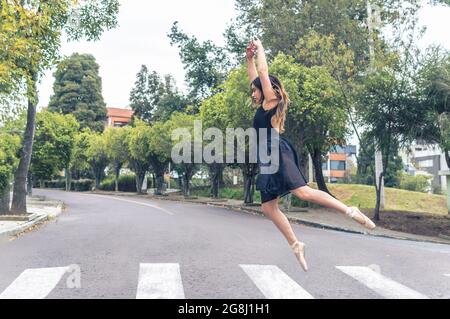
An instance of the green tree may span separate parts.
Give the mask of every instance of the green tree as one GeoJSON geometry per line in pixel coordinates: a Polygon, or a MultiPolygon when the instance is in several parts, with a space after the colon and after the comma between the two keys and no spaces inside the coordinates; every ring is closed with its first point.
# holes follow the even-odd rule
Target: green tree
{"type": "MultiPolygon", "coordinates": [[[[69,167],[70,167],[70,178],[80,179],[85,177],[89,177],[93,174],[90,173],[90,166],[88,160],[87,151],[89,147],[89,139],[92,133],[90,129],[86,128],[76,134],[74,138],[74,148],[71,159],[69,167]]],[[[71,190],[69,179],[69,183],[67,190],[71,190]]]]}
{"type": "Polygon", "coordinates": [[[128,160],[131,170],[135,173],[136,177],[136,188],[138,194],[142,194],[142,187],[145,175],[150,168],[150,162],[149,158],[150,152],[150,143],[152,136],[152,132],[150,126],[144,122],[140,120],[135,120],[135,126],[131,128],[126,140],[127,149],[129,154],[128,156],[128,160]]]}
{"type": "Polygon", "coordinates": [[[153,121],[155,110],[164,92],[164,87],[159,75],[154,71],[149,73],[147,66],[142,65],[140,71],[138,72],[135,84],[130,94],[130,105],[134,112],[134,117],[138,118],[148,123],[153,121]]]}
{"type": "Polygon", "coordinates": [[[48,180],[65,168],[67,174],[69,170],[69,164],[71,160],[74,146],[74,137],[79,127],[78,123],[73,115],[63,115],[47,111],[43,111],[37,114],[36,123],[36,132],[34,142],[34,151],[32,155],[30,171],[41,183],[41,188],[44,180],[48,180]]]}
{"type": "Polygon", "coordinates": [[[221,180],[221,177],[226,166],[226,161],[223,142],[229,122],[228,104],[225,103],[225,93],[222,91],[214,95],[203,101],[200,107],[200,116],[202,120],[202,125],[204,140],[204,152],[212,157],[213,161],[209,163],[206,163],[208,167],[211,185],[211,198],[219,198],[219,188],[221,180]],[[208,129],[216,128],[220,130],[220,136],[216,136],[214,132],[209,133],[209,134],[214,133],[214,135],[208,136],[208,140],[205,137],[208,133],[208,129]],[[215,143],[216,138],[220,143],[215,143]]]}
{"type": "Polygon", "coordinates": [[[286,1],[274,0],[236,0],[237,17],[226,31],[227,47],[233,53],[242,55],[251,36],[257,35],[263,42],[266,48],[270,49],[269,56],[274,57],[280,52],[296,57],[296,45],[300,38],[304,37],[313,31],[326,36],[334,34],[339,42],[344,41],[349,48],[356,53],[357,59],[368,60],[367,31],[364,20],[367,15],[365,0],[340,0],[334,1],[322,0],[306,1],[290,0],[286,1]]]}
{"type": "MultiPolygon", "coordinates": [[[[375,161],[375,144],[373,139],[369,139],[367,134],[363,133],[361,137],[366,149],[360,151],[358,155],[357,182],[369,185],[374,185],[375,181],[375,173],[373,164],[375,161]]],[[[384,179],[386,187],[392,187],[399,188],[399,184],[398,173],[404,169],[402,158],[398,154],[398,145],[393,145],[392,150],[389,154],[382,154],[384,158],[385,156],[389,157],[388,166],[386,169],[386,174],[384,179]]]]}
{"type": "Polygon", "coordinates": [[[160,121],[167,121],[170,117],[175,111],[181,112],[185,112],[187,107],[189,104],[189,99],[182,94],[178,89],[175,82],[174,78],[170,75],[166,75],[164,78],[164,82],[163,93],[156,107],[154,115],[154,119],[160,121]]]}
{"type": "MultiPolygon", "coordinates": [[[[401,147],[409,143],[412,137],[417,136],[418,125],[414,125],[421,120],[417,111],[420,106],[420,94],[418,88],[414,84],[414,80],[417,76],[415,68],[406,60],[398,58],[394,58],[392,62],[388,63],[384,68],[377,70],[367,76],[364,82],[364,87],[361,92],[359,106],[359,115],[363,126],[367,127],[367,138],[375,140],[377,146],[383,155],[383,170],[380,175],[379,186],[381,183],[381,179],[386,177],[386,168],[389,167],[391,157],[386,155],[395,152],[397,146],[401,147]]],[[[376,186],[377,192],[377,200],[374,218],[379,221],[380,199],[380,188],[376,186]]]]}
{"type": "Polygon", "coordinates": [[[189,99],[195,104],[199,104],[201,100],[213,94],[213,92],[225,79],[229,66],[229,60],[224,48],[218,47],[209,40],[199,44],[198,39],[192,36],[189,36],[181,31],[178,26],[177,20],[172,26],[171,31],[168,35],[171,45],[177,45],[180,51],[179,55],[186,71],[186,81],[189,85],[190,90],[189,99]]]}
{"type": "Polygon", "coordinates": [[[102,82],[99,73],[99,66],[96,62],[95,57],[89,54],[81,54],[75,53],[58,64],[56,72],[54,73],[55,79],[53,87],[54,93],[50,98],[49,107],[49,111],[58,112],[64,114],[73,114],[80,124],[80,129],[89,128],[94,131],[103,132],[106,120],[106,108],[102,93],[102,82]]]}
{"type": "Polygon", "coordinates": [[[13,171],[18,163],[18,152],[20,144],[20,137],[16,134],[11,134],[0,129],[0,215],[4,214],[8,214],[10,210],[10,183],[13,175],[13,171]]]}
{"type": "Polygon", "coordinates": [[[118,192],[119,190],[119,179],[120,171],[122,167],[127,161],[128,152],[126,148],[126,140],[129,133],[129,127],[126,126],[121,128],[108,128],[104,133],[105,138],[106,142],[106,149],[108,160],[111,164],[115,175],[115,191],[118,192]]]}
{"type": "Polygon", "coordinates": [[[95,179],[95,189],[98,189],[100,184],[103,179],[105,175],[105,170],[108,165],[108,161],[107,146],[105,136],[96,132],[92,132],[88,138],[88,144],[86,152],[87,161],[94,175],[95,179]]]}
{"type": "MultiPolygon", "coordinates": [[[[58,59],[62,32],[66,31],[69,40],[77,40],[84,37],[90,40],[96,40],[104,30],[112,28],[117,25],[116,17],[119,5],[118,0],[73,1],[69,0],[27,0],[19,1],[1,0],[1,18],[0,41],[7,44],[0,46],[0,56],[5,58],[0,60],[2,64],[0,68],[0,83],[24,83],[26,89],[27,107],[27,123],[22,142],[19,164],[15,174],[12,209],[12,213],[19,214],[26,213],[26,179],[28,174],[32,151],[35,129],[36,107],[38,101],[36,84],[43,72],[53,66],[58,59]]],[[[8,87],[2,87],[3,92],[14,89],[14,84],[8,87]]]]}
{"type": "Polygon", "coordinates": [[[424,58],[423,65],[420,71],[419,84],[423,97],[423,103],[418,111],[422,113],[423,119],[420,123],[423,123],[423,129],[419,131],[419,138],[428,142],[438,144],[444,153],[448,167],[450,167],[450,104],[449,100],[450,96],[450,53],[433,47],[424,58]]]}
{"type": "Polygon", "coordinates": [[[164,174],[169,163],[171,159],[171,149],[172,143],[171,139],[170,122],[155,122],[150,129],[149,149],[149,153],[148,157],[152,170],[155,175],[155,194],[160,196],[163,192],[164,174]]]}
{"type": "Polygon", "coordinates": [[[183,195],[187,197],[190,196],[191,179],[199,169],[201,163],[197,162],[194,156],[195,155],[194,132],[194,121],[199,120],[198,116],[178,112],[174,112],[167,124],[171,135],[172,144],[171,151],[171,157],[174,164],[173,168],[181,178],[183,195]],[[180,157],[180,161],[175,160],[173,156],[180,157]]]}
{"type": "MultiPolygon", "coordinates": [[[[226,117],[228,121],[227,127],[232,128],[241,128],[245,130],[252,127],[254,117],[256,109],[252,107],[251,100],[251,91],[247,76],[247,67],[244,65],[232,70],[223,85],[224,97],[223,105],[225,106],[223,115],[215,115],[223,120],[222,116],[226,117]]],[[[242,172],[244,184],[244,204],[250,204],[254,202],[255,184],[256,175],[258,174],[258,167],[257,163],[252,162],[249,157],[251,144],[249,138],[242,145],[236,142],[234,153],[240,152],[246,155],[243,163],[235,161],[242,172]]],[[[233,164],[228,163],[231,167],[233,164]]]]}
{"type": "Polygon", "coordinates": [[[322,173],[322,164],[324,156],[332,146],[343,144],[347,131],[346,127],[347,121],[346,111],[338,84],[325,67],[315,66],[309,68],[295,62],[293,58],[280,53],[274,60],[271,66],[271,73],[278,74],[290,97],[291,101],[286,122],[286,134],[296,147],[300,150],[300,154],[304,154],[307,149],[312,157],[318,186],[322,190],[328,192],[322,173]]]}

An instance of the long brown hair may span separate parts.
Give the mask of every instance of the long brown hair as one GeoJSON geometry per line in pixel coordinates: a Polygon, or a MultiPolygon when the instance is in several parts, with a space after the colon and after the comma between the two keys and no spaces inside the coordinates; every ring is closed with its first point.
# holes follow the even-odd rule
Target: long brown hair
{"type": "MultiPolygon", "coordinates": [[[[268,75],[273,89],[279,101],[277,107],[275,118],[276,123],[278,123],[278,128],[281,135],[285,130],[284,126],[286,119],[286,115],[288,107],[290,102],[288,94],[284,88],[280,81],[277,77],[273,75],[268,75]]],[[[261,91],[264,101],[264,96],[261,81],[259,76],[251,83],[261,91]]]]}

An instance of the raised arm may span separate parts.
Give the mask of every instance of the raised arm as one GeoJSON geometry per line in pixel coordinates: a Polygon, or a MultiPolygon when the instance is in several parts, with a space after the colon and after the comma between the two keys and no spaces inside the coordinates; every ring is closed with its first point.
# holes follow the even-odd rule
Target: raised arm
{"type": "Polygon", "coordinates": [[[253,43],[254,42],[250,42],[246,50],[247,66],[248,76],[250,84],[254,81],[254,79],[258,77],[258,76],[254,60],[254,56],[256,48],[253,43]]]}
{"type": "Polygon", "coordinates": [[[269,72],[265,54],[264,49],[260,40],[256,40],[252,42],[257,47],[257,70],[260,78],[263,91],[264,98],[263,109],[267,110],[271,109],[277,106],[278,102],[278,99],[273,89],[269,76],[269,72]]]}

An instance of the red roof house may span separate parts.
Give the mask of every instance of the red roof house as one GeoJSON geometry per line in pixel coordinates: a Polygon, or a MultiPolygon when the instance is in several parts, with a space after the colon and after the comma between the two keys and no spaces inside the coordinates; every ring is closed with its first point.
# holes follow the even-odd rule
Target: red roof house
{"type": "Polygon", "coordinates": [[[130,123],[133,115],[133,111],[129,109],[118,108],[114,108],[110,107],[108,108],[107,109],[107,127],[121,127],[126,125],[130,123]]]}

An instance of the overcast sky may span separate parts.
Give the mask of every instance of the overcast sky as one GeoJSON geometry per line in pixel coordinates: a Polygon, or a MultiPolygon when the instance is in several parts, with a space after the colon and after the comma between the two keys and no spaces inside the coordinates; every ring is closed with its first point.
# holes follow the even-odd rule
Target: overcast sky
{"type": "MultiPolygon", "coordinates": [[[[196,36],[200,41],[211,40],[218,45],[224,45],[223,33],[227,25],[235,15],[234,0],[169,0],[159,1],[137,0],[123,0],[120,7],[118,28],[114,29],[103,34],[99,42],[80,42],[64,43],[62,47],[62,54],[69,55],[75,52],[93,54],[100,66],[100,74],[102,78],[104,99],[108,107],[125,107],[129,105],[129,93],[134,84],[137,72],[142,64],[146,64],[150,70],[157,71],[160,75],[172,74],[175,78],[180,89],[185,90],[184,79],[184,71],[176,47],[171,47],[167,35],[174,21],[179,21],[179,26],[181,30],[190,35],[196,36]]],[[[436,7],[427,7],[421,11],[421,23],[427,26],[428,30],[424,40],[425,44],[438,43],[450,49],[450,8],[436,7]]],[[[39,86],[39,107],[46,106],[53,91],[53,70],[47,72],[39,86]]]]}

